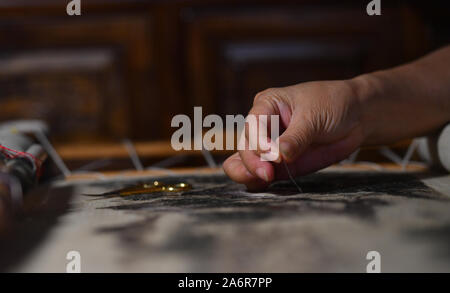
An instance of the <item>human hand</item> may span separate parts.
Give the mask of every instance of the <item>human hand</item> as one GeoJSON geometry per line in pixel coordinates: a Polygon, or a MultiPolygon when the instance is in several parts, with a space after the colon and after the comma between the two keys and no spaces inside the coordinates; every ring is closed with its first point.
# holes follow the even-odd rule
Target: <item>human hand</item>
{"type": "Polygon", "coordinates": [[[333,81],[309,82],[282,88],[274,88],[266,90],[256,95],[252,108],[249,113],[255,115],[279,115],[280,119],[281,134],[279,138],[279,145],[281,157],[276,162],[262,161],[260,157],[260,151],[242,150],[234,154],[225,161],[223,167],[227,175],[234,181],[245,184],[250,189],[260,189],[265,187],[275,180],[287,179],[289,175],[283,164],[280,164],[282,160],[286,162],[291,173],[295,176],[306,174],[323,168],[346,158],[361,145],[364,139],[364,131],[361,117],[362,113],[356,87],[351,80],[346,81],[333,81]]]}
{"type": "Polygon", "coordinates": [[[448,68],[450,61],[450,46],[446,46],[414,62],[387,70],[361,75],[350,80],[309,82],[282,88],[269,89],[256,95],[253,106],[249,114],[260,115],[279,115],[282,133],[279,139],[281,158],[274,162],[260,160],[261,151],[242,150],[233,155],[224,162],[224,170],[230,178],[240,183],[246,184],[249,189],[259,189],[265,187],[274,180],[286,179],[290,176],[280,161],[287,162],[289,170],[294,176],[310,173],[328,166],[344,159],[361,145],[387,144],[400,140],[429,134],[450,122],[450,72],[448,68]]]}

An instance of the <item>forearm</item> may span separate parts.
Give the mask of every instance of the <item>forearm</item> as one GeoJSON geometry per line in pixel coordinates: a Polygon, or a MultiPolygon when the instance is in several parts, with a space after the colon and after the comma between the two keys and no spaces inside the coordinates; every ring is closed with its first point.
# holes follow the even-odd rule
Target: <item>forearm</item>
{"type": "Polygon", "coordinates": [[[450,121],[450,45],[414,62],[388,70],[380,71],[359,76],[350,81],[355,89],[361,104],[361,122],[364,128],[365,136],[364,144],[369,145],[395,142],[400,139],[425,135],[437,129],[450,121]]]}

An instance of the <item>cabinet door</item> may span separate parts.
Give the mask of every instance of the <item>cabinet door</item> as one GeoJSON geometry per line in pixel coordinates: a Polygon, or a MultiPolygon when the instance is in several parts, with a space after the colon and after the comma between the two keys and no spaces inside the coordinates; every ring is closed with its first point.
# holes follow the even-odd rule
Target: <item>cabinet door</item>
{"type": "Polygon", "coordinates": [[[159,112],[152,105],[157,102],[153,91],[150,23],[147,16],[135,15],[98,15],[94,17],[85,16],[78,18],[63,17],[3,19],[0,25],[0,120],[36,118],[47,121],[56,140],[113,140],[122,138],[127,135],[135,138],[147,128],[147,135],[159,136],[159,112]]]}
{"type": "Polygon", "coordinates": [[[368,16],[363,8],[358,6],[302,5],[287,6],[275,5],[261,5],[256,8],[236,5],[221,7],[215,6],[186,8],[182,14],[182,23],[187,60],[186,73],[186,85],[189,90],[192,105],[201,105],[209,112],[225,114],[246,114],[256,93],[270,87],[279,87],[306,81],[349,78],[361,73],[390,66],[400,61],[402,47],[400,13],[395,7],[384,7],[383,16],[378,18],[368,16]]]}

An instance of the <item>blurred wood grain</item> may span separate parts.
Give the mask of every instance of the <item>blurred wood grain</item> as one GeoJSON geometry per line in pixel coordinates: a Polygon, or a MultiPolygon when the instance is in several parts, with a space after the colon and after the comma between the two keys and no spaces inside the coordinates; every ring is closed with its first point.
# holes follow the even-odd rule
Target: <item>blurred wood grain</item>
{"type": "Polygon", "coordinates": [[[265,0],[261,1],[242,0],[226,1],[187,0],[151,1],[138,0],[114,1],[99,0],[83,1],[82,16],[69,18],[65,11],[66,2],[54,0],[28,1],[5,0],[0,2],[0,120],[39,118],[49,123],[54,141],[69,143],[112,142],[127,138],[144,141],[168,140],[172,133],[170,123],[173,116],[180,113],[192,115],[194,106],[202,106],[205,114],[246,114],[256,93],[267,88],[314,80],[347,78],[369,71],[390,67],[416,58],[448,40],[445,24],[449,22],[439,9],[426,8],[418,1],[390,1],[383,4],[383,17],[368,17],[360,1],[265,0]]]}

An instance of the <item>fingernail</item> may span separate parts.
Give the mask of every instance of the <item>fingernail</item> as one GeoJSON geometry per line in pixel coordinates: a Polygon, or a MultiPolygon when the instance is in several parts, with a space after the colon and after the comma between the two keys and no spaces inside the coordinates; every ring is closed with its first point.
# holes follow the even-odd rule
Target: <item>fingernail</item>
{"type": "Polygon", "coordinates": [[[267,182],[269,182],[269,180],[265,169],[263,168],[259,168],[256,171],[256,175],[257,173],[258,177],[267,182]]]}
{"type": "Polygon", "coordinates": [[[289,159],[292,155],[292,151],[289,143],[285,142],[280,142],[280,151],[282,155],[283,159],[289,159]]]}

